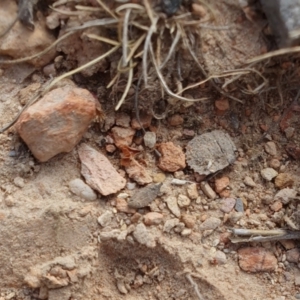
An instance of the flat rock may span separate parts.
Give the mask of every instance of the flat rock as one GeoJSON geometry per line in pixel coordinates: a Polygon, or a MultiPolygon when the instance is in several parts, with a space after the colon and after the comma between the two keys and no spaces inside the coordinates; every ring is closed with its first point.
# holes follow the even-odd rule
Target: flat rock
{"type": "Polygon", "coordinates": [[[266,152],[272,156],[276,156],[277,154],[276,144],[272,141],[268,141],[270,142],[267,142],[264,146],[266,152]]]}
{"type": "Polygon", "coordinates": [[[265,180],[270,181],[278,175],[278,172],[272,168],[266,168],[261,170],[261,175],[265,180]]]}
{"type": "Polygon", "coordinates": [[[221,224],[221,220],[215,217],[211,217],[207,219],[199,226],[199,229],[203,231],[204,230],[214,230],[221,224]]]}
{"type": "Polygon", "coordinates": [[[97,196],[95,192],[84,182],[80,179],[78,178],[69,182],[69,187],[72,193],[86,200],[91,201],[96,200],[97,198],[97,196]]]}
{"type": "Polygon", "coordinates": [[[33,154],[39,161],[44,162],[58,154],[64,152],[70,152],[81,139],[91,122],[96,116],[98,104],[92,94],[87,90],[70,86],[65,86],[51,91],[36,103],[31,106],[22,113],[16,125],[16,129],[33,154]]]}
{"type": "Polygon", "coordinates": [[[175,216],[179,218],[181,215],[180,209],[179,209],[176,197],[172,196],[171,196],[166,199],[166,202],[169,209],[175,216]]]}
{"type": "Polygon", "coordinates": [[[234,162],[236,158],[235,155],[236,148],[235,145],[228,134],[220,130],[216,130],[211,132],[205,133],[194,138],[189,142],[186,148],[186,155],[187,163],[193,170],[201,175],[208,175],[214,173],[219,170],[223,169],[234,162]]]}
{"type": "Polygon", "coordinates": [[[284,188],[275,194],[274,200],[276,201],[277,200],[281,201],[284,205],[288,204],[291,200],[295,198],[297,194],[297,191],[293,189],[288,188],[284,188]]]}
{"type": "Polygon", "coordinates": [[[142,208],[147,206],[154,200],[155,200],[159,193],[162,183],[159,183],[155,184],[151,184],[136,191],[128,202],[128,206],[135,208],[142,208]]]}
{"type": "MultiPolygon", "coordinates": [[[[0,55],[6,55],[16,59],[26,57],[40,52],[50,46],[56,39],[46,27],[42,14],[40,14],[38,20],[35,21],[35,29],[32,31],[18,21],[16,23],[7,34],[0,38],[0,55]]],[[[0,33],[4,32],[10,24],[12,24],[17,16],[18,7],[15,1],[5,0],[1,0],[0,21],[0,33]]],[[[51,61],[54,57],[56,52],[54,49],[30,61],[35,67],[40,67],[45,65],[51,61]]]]}
{"type": "Polygon", "coordinates": [[[78,150],[78,152],[81,162],[81,173],[84,177],[88,185],[89,185],[96,190],[101,194],[105,196],[110,194],[114,194],[124,188],[126,184],[126,180],[118,173],[107,158],[102,154],[86,144],[81,144],[78,150]]]}
{"type": "Polygon", "coordinates": [[[255,187],[256,185],[256,184],[251,177],[247,176],[246,176],[244,180],[245,185],[249,186],[250,187],[255,187]]]}
{"type": "Polygon", "coordinates": [[[253,273],[257,272],[261,272],[274,271],[277,265],[277,260],[274,254],[264,248],[260,247],[245,247],[247,248],[242,248],[238,250],[239,265],[242,270],[253,273]]]}
{"type": "Polygon", "coordinates": [[[158,167],[163,170],[169,172],[175,172],[182,169],[186,167],[185,159],[185,155],[180,147],[176,146],[171,142],[166,142],[168,143],[161,143],[158,147],[159,150],[161,154],[161,156],[159,159],[158,167]]]}
{"type": "Polygon", "coordinates": [[[113,212],[109,211],[105,211],[104,213],[99,216],[97,220],[99,224],[103,227],[104,227],[108,226],[111,222],[113,218],[114,215],[113,212]]]}

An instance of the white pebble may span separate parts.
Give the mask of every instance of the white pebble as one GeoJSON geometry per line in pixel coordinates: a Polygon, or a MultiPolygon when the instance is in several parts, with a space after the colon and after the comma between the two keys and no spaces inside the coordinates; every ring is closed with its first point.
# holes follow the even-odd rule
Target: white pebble
{"type": "Polygon", "coordinates": [[[71,192],[80,197],[86,200],[91,201],[96,200],[97,198],[97,196],[95,192],[85,183],[80,179],[75,179],[71,181],[70,180],[69,187],[71,191],[71,192]]]}

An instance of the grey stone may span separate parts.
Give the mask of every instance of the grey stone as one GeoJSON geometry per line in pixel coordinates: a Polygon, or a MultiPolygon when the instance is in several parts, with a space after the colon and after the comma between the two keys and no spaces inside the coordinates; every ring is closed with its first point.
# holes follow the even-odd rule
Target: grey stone
{"type": "Polygon", "coordinates": [[[179,209],[176,197],[171,196],[166,199],[166,202],[169,209],[176,217],[180,218],[181,214],[180,209],[179,209]]]}
{"type": "Polygon", "coordinates": [[[162,183],[159,183],[155,184],[151,184],[147,186],[136,191],[128,202],[128,205],[133,208],[142,208],[147,206],[154,200],[155,200],[159,193],[162,185],[162,183]]]}
{"type": "Polygon", "coordinates": [[[97,196],[95,192],[84,182],[81,179],[77,178],[69,182],[69,187],[72,193],[88,201],[92,201],[97,199],[97,196]]]}
{"type": "Polygon", "coordinates": [[[247,176],[246,176],[244,180],[245,185],[249,186],[250,187],[255,187],[256,185],[256,184],[251,177],[247,176]]]}
{"type": "Polygon", "coordinates": [[[163,229],[164,232],[169,232],[180,222],[179,219],[175,218],[171,219],[170,219],[165,222],[163,229]]]}
{"type": "Polygon", "coordinates": [[[295,198],[297,194],[297,191],[293,189],[287,188],[285,188],[276,193],[274,200],[278,200],[282,202],[284,204],[288,204],[291,200],[295,198]]]}
{"type": "Polygon", "coordinates": [[[113,212],[109,211],[105,211],[101,216],[99,216],[97,220],[99,224],[103,227],[104,227],[108,226],[111,222],[114,215],[113,212]]]}
{"type": "Polygon", "coordinates": [[[278,172],[272,168],[266,168],[262,170],[261,171],[261,175],[265,180],[270,181],[279,174],[278,173],[278,172]]]}
{"type": "Polygon", "coordinates": [[[236,200],[235,209],[237,212],[244,212],[244,206],[243,202],[241,198],[237,198],[236,200]]]}
{"type": "Polygon", "coordinates": [[[221,220],[215,217],[211,217],[207,219],[199,226],[200,231],[201,230],[213,230],[217,228],[221,223],[221,220]]]}
{"type": "Polygon", "coordinates": [[[201,175],[208,175],[214,173],[219,170],[223,169],[234,162],[236,158],[235,155],[236,147],[228,134],[223,131],[219,130],[214,130],[214,131],[205,133],[194,138],[189,142],[186,148],[186,157],[187,163],[193,170],[201,175]]]}

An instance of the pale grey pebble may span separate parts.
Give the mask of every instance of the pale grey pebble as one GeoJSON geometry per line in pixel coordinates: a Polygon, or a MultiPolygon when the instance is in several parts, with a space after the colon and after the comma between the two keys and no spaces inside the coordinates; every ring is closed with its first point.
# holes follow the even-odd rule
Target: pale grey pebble
{"type": "Polygon", "coordinates": [[[136,227],[133,233],[133,235],[135,239],[137,242],[150,248],[154,248],[156,245],[155,239],[153,235],[151,233],[146,227],[143,223],[139,223],[136,227]]]}
{"type": "Polygon", "coordinates": [[[96,194],[84,181],[78,178],[69,182],[69,187],[72,193],[88,201],[93,201],[97,199],[97,195],[96,194]]]}
{"type": "Polygon", "coordinates": [[[165,222],[163,229],[164,232],[169,232],[180,222],[179,219],[175,218],[171,219],[170,219],[165,222]]]}
{"type": "Polygon", "coordinates": [[[272,168],[266,168],[261,170],[261,175],[265,180],[270,181],[278,175],[278,172],[272,168]]]}
{"type": "Polygon", "coordinates": [[[274,200],[278,200],[282,202],[284,205],[288,204],[291,200],[295,198],[297,194],[297,191],[293,189],[288,188],[284,188],[275,194],[274,200]]]}
{"type": "Polygon", "coordinates": [[[181,215],[180,209],[179,209],[176,197],[170,196],[172,197],[168,197],[166,200],[167,205],[169,209],[175,216],[179,218],[181,215]]]}
{"type": "Polygon", "coordinates": [[[20,177],[15,177],[13,181],[14,181],[15,186],[20,187],[18,188],[23,188],[25,185],[24,179],[20,177]]]}
{"type": "Polygon", "coordinates": [[[249,186],[250,187],[255,187],[256,185],[256,184],[251,177],[247,176],[246,176],[244,180],[245,185],[249,186]]]}
{"type": "Polygon", "coordinates": [[[126,185],[126,186],[128,190],[132,190],[136,188],[136,183],[134,182],[128,182],[126,185]]]}
{"type": "Polygon", "coordinates": [[[99,216],[97,220],[99,224],[103,227],[104,227],[108,226],[111,222],[113,218],[114,215],[113,212],[109,211],[105,211],[102,215],[99,216]]]}
{"type": "Polygon", "coordinates": [[[148,132],[145,133],[144,138],[144,142],[145,146],[151,149],[155,147],[156,143],[156,134],[153,132],[148,131],[148,132]]]}
{"type": "Polygon", "coordinates": [[[215,260],[217,264],[221,265],[226,264],[227,260],[227,258],[224,252],[223,252],[219,250],[217,250],[214,256],[214,260],[215,260]]]}
{"type": "Polygon", "coordinates": [[[244,206],[243,202],[241,198],[237,198],[236,201],[235,206],[235,210],[238,212],[244,212],[244,206]]]}
{"type": "Polygon", "coordinates": [[[215,217],[211,217],[207,219],[199,226],[200,231],[201,230],[213,230],[217,228],[221,223],[221,220],[215,217]]]}

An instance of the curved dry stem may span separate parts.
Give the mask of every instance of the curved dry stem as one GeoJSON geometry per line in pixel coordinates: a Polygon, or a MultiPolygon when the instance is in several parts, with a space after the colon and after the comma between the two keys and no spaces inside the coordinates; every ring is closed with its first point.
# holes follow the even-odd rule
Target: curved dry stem
{"type": "Polygon", "coordinates": [[[275,57],[286,54],[295,53],[300,52],[300,46],[296,46],[298,47],[293,47],[281,49],[264,54],[253,58],[247,61],[246,63],[254,63],[270,58],[275,57]]]}
{"type": "Polygon", "coordinates": [[[116,107],[115,106],[115,111],[117,111],[121,106],[125,100],[126,97],[129,91],[130,87],[132,83],[133,77],[133,72],[132,61],[130,61],[130,67],[129,71],[128,78],[125,90],[124,90],[123,94],[116,107]]]}
{"type": "Polygon", "coordinates": [[[162,70],[169,60],[173,53],[175,49],[175,48],[179,41],[181,36],[181,33],[179,29],[178,28],[174,39],[173,40],[172,44],[167,55],[167,56],[164,61],[160,66],[159,69],[162,70]]]}
{"type": "Polygon", "coordinates": [[[122,67],[124,67],[128,64],[126,62],[127,57],[128,45],[128,27],[129,19],[131,11],[131,9],[127,9],[125,13],[123,25],[123,33],[122,38],[123,36],[122,45],[122,67]]]}
{"type": "MultiPolygon", "coordinates": [[[[147,58],[148,50],[151,46],[151,39],[152,35],[156,30],[156,25],[158,21],[158,17],[155,17],[150,28],[145,41],[144,45],[143,60],[142,58],[143,73],[144,83],[146,87],[147,85],[147,80],[148,82],[147,73],[147,58]]],[[[146,1],[148,0],[144,0],[146,1]]]]}
{"type": "Polygon", "coordinates": [[[134,44],[132,47],[126,60],[126,64],[128,64],[128,63],[132,58],[135,52],[142,43],[144,40],[146,36],[146,34],[143,34],[134,44]]]}
{"type": "Polygon", "coordinates": [[[119,44],[118,46],[116,46],[111,49],[104,54],[85,64],[84,65],[77,68],[58,77],[53,80],[47,89],[48,90],[61,80],[72,75],[77,73],[95,64],[107,57],[114,52],[120,48],[119,44]]]}
{"type": "Polygon", "coordinates": [[[118,22],[119,21],[111,18],[101,18],[103,19],[98,19],[85,22],[84,24],[80,26],[76,26],[72,27],[66,29],[66,32],[77,30],[85,29],[90,27],[99,26],[104,26],[108,25],[117,24],[118,22]]]}
{"type": "Polygon", "coordinates": [[[51,9],[54,11],[64,15],[71,16],[78,16],[83,15],[87,12],[85,11],[71,11],[55,8],[52,6],[50,6],[50,10],[51,9]]]}
{"type": "Polygon", "coordinates": [[[110,88],[118,79],[120,75],[120,73],[117,73],[114,77],[109,83],[106,87],[106,88],[110,88]]]}
{"type": "Polygon", "coordinates": [[[84,33],[83,36],[87,36],[88,38],[93,39],[104,42],[111,45],[116,46],[120,46],[120,43],[114,40],[109,39],[98,35],[92,34],[90,34],[84,33]]]}
{"type": "Polygon", "coordinates": [[[191,99],[180,96],[172,92],[165,81],[162,74],[161,73],[155,59],[154,53],[152,45],[149,46],[149,47],[153,65],[154,65],[155,69],[159,79],[161,82],[163,87],[168,95],[173,97],[176,99],[189,102],[197,102],[206,100],[209,98],[203,97],[205,98],[191,99]]]}
{"type": "Polygon", "coordinates": [[[96,0],[101,7],[110,15],[115,19],[118,19],[118,17],[114,14],[115,13],[108,8],[110,7],[106,7],[108,6],[100,0],[96,0]]]}
{"type": "Polygon", "coordinates": [[[154,17],[152,9],[150,4],[148,0],[143,0],[144,5],[146,9],[148,16],[151,22],[151,24],[152,26],[155,21],[155,17],[154,17]]]}
{"type": "Polygon", "coordinates": [[[212,75],[201,81],[194,84],[188,86],[184,88],[176,94],[179,94],[189,89],[195,88],[202,84],[203,84],[211,80],[212,79],[226,77],[238,74],[241,75],[245,74],[249,74],[249,72],[240,72],[242,71],[237,72],[233,71],[233,72],[226,74],[220,74],[212,75]]]}
{"type": "Polygon", "coordinates": [[[33,59],[46,53],[56,46],[57,44],[71,35],[77,31],[72,31],[67,33],[58,39],[48,47],[42,51],[36,54],[27,57],[14,60],[8,60],[0,61],[0,64],[15,64],[32,60],[33,59]]]}
{"type": "Polygon", "coordinates": [[[144,12],[146,8],[141,5],[134,3],[128,3],[126,4],[125,4],[118,6],[115,10],[116,13],[120,13],[122,10],[133,9],[141,11],[139,12],[144,12]]]}
{"type": "Polygon", "coordinates": [[[75,7],[77,10],[88,11],[93,12],[97,12],[101,11],[101,9],[96,7],[87,6],[79,5],[75,5],[75,7]]]}

